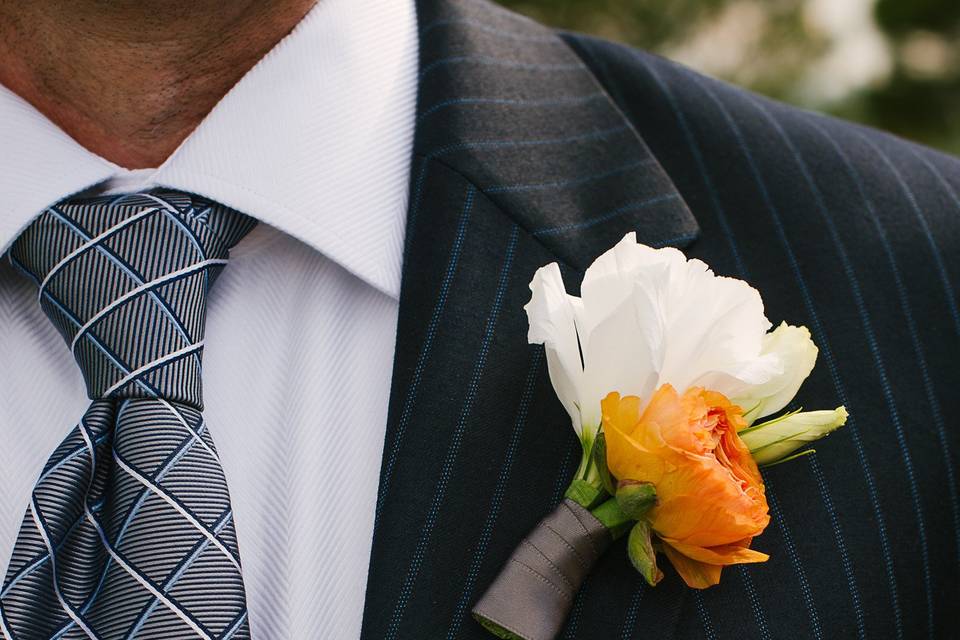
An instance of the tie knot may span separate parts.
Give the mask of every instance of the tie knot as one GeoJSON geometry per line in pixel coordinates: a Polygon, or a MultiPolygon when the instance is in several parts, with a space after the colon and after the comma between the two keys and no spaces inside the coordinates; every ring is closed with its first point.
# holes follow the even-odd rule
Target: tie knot
{"type": "Polygon", "coordinates": [[[69,346],[83,372],[90,398],[158,397],[202,408],[201,368],[207,293],[228,260],[229,250],[256,224],[253,219],[220,205],[185,193],[158,190],[130,195],[69,199],[47,209],[22,232],[10,249],[10,261],[38,283],[40,304],[69,346]]]}

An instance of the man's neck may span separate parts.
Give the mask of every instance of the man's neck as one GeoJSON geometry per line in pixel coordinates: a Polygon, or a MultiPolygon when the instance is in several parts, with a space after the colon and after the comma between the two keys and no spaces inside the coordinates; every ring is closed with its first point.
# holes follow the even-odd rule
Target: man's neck
{"type": "Polygon", "coordinates": [[[24,98],[88,149],[121,166],[132,168],[156,167],[172,153],[230,88],[269,50],[295,26],[317,0],[76,0],[71,2],[0,0],[0,83],[24,98]]]}

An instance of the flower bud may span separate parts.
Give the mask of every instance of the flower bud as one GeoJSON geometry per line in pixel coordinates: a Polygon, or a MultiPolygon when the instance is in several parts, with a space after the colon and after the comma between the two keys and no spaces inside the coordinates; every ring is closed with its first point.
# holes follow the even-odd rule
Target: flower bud
{"type": "Polygon", "coordinates": [[[630,518],[639,520],[645,516],[649,510],[656,504],[657,498],[656,489],[652,483],[626,479],[618,483],[616,494],[616,500],[621,510],[630,518]]]}
{"type": "Polygon", "coordinates": [[[801,447],[826,435],[844,424],[848,415],[845,407],[841,406],[834,410],[829,410],[793,413],[740,431],[739,436],[749,449],[755,461],[760,465],[769,465],[782,460],[801,447]]]}

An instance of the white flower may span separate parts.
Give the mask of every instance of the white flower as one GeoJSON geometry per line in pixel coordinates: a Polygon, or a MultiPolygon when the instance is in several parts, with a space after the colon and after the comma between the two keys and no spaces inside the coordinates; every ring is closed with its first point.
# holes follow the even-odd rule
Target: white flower
{"type": "Polygon", "coordinates": [[[774,377],[767,383],[753,387],[741,395],[732,396],[731,399],[743,409],[748,423],[752,423],[755,419],[775,413],[787,405],[792,400],[803,381],[808,377],[814,366],[819,351],[811,339],[809,330],[805,327],[797,327],[783,323],[774,330],[763,337],[762,353],[778,353],[785,364],[784,375],[774,377]]]}
{"type": "Polygon", "coordinates": [[[661,384],[670,383],[681,393],[690,387],[700,386],[722,393],[742,407],[751,421],[783,408],[794,396],[812,368],[818,352],[805,328],[783,324],[771,333],[759,293],[742,280],[717,276],[701,260],[687,260],[681,252],[673,248],[655,249],[638,243],[632,232],[588,267],[581,286],[581,297],[567,295],[558,266],[554,263],[539,269],[530,284],[532,298],[525,308],[529,321],[528,341],[545,345],[551,381],[585,447],[593,441],[601,421],[600,402],[611,391],[648,399],[661,384]]]}
{"type": "Polygon", "coordinates": [[[826,435],[845,424],[848,414],[844,406],[836,409],[806,412],[796,412],[741,431],[740,436],[750,450],[753,457],[758,464],[770,464],[781,460],[803,446],[826,435]]]}

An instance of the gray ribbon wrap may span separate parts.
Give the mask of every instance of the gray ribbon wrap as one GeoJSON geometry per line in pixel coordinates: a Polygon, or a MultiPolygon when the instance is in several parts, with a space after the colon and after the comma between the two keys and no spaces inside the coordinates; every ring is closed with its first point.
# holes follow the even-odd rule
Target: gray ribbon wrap
{"type": "Polygon", "coordinates": [[[529,640],[553,640],[562,629],[576,594],[595,563],[612,542],[611,534],[590,512],[571,500],[565,499],[526,536],[483,596],[472,609],[473,616],[490,631],[502,638],[529,640]]]}

